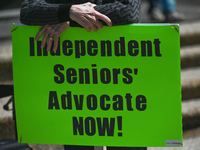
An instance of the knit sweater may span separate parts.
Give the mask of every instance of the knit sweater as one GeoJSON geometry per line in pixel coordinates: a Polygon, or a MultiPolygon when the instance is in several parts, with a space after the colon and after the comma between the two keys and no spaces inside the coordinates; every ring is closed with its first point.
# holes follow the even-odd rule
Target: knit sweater
{"type": "Polygon", "coordinates": [[[67,21],[70,21],[70,26],[79,26],[78,24],[70,19],[69,14],[70,7],[74,4],[80,4],[84,3],[89,2],[96,4],[97,6],[94,7],[95,10],[107,16],[111,19],[113,25],[121,25],[125,24],[136,23],[139,21],[140,15],[140,7],[141,1],[139,0],[25,0],[22,4],[20,14],[20,19],[21,23],[29,25],[36,25],[55,24],[67,21]]]}

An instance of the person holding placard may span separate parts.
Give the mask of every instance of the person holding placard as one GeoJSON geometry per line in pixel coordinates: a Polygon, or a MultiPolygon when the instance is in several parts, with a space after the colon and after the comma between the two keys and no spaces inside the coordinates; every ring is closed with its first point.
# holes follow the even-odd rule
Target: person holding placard
{"type": "MultiPolygon", "coordinates": [[[[43,38],[41,48],[44,48],[47,42],[47,51],[50,51],[53,45],[53,51],[56,51],[58,46],[59,37],[69,26],[74,27],[83,27],[89,32],[92,30],[96,32],[100,29],[102,29],[103,25],[112,26],[130,24],[134,23],[138,23],[140,18],[140,10],[141,0],[79,0],[25,0],[22,4],[21,8],[20,19],[21,23],[28,25],[39,25],[43,26],[39,31],[36,37],[38,41],[43,34],[43,38]]],[[[92,146],[86,146],[64,145],[65,149],[68,150],[74,149],[75,150],[92,150],[95,148],[92,146]]],[[[113,147],[108,147],[107,150],[119,150],[123,149],[130,150],[146,150],[146,147],[113,147]]]]}
{"type": "Polygon", "coordinates": [[[37,41],[45,31],[42,43],[42,49],[48,40],[48,44],[47,49],[49,51],[53,42],[54,44],[53,50],[56,51],[58,44],[58,37],[70,26],[74,27],[75,26],[81,26],[85,28],[89,32],[92,30],[96,31],[103,28],[103,25],[107,25],[110,26],[130,24],[139,22],[140,16],[140,7],[141,3],[140,0],[92,0],[88,1],[84,0],[29,0],[25,0],[21,7],[20,19],[21,23],[28,25],[43,25],[43,26],[36,37],[37,41]]]}

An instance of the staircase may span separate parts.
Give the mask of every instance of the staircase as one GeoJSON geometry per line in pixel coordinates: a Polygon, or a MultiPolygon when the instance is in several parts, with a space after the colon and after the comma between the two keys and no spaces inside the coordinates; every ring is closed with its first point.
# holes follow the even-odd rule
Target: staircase
{"type": "Polygon", "coordinates": [[[183,124],[183,129],[186,130],[200,127],[200,27],[200,21],[198,22],[186,24],[181,25],[180,31],[182,31],[181,34],[181,65],[182,69],[181,73],[182,93],[182,104],[183,124]]]}

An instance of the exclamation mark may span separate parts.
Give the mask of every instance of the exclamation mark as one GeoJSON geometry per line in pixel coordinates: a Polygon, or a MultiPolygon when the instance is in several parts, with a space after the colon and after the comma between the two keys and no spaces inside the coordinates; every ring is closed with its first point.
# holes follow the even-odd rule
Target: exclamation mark
{"type": "Polygon", "coordinates": [[[134,74],[137,75],[138,73],[138,69],[134,69],[134,74]]]}
{"type": "MultiPolygon", "coordinates": [[[[118,116],[117,118],[118,126],[118,130],[121,131],[122,131],[122,116],[118,116]]],[[[118,136],[122,136],[122,132],[118,132],[118,136]]]]}

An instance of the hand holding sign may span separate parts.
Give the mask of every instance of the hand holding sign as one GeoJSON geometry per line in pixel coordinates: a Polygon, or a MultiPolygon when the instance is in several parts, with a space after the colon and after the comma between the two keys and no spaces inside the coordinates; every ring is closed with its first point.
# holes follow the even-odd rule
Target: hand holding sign
{"type": "Polygon", "coordinates": [[[110,19],[106,16],[100,13],[93,8],[97,5],[88,2],[88,3],[81,4],[77,5],[72,5],[72,6],[70,10],[70,18],[78,23],[83,27],[89,32],[91,31],[91,29],[95,31],[95,33],[98,29],[102,29],[103,28],[103,24],[99,21],[99,19],[105,21],[108,26],[112,26],[112,23],[110,19]]]}
{"type": "MultiPolygon", "coordinates": [[[[102,20],[106,22],[108,26],[112,26],[112,23],[110,19],[106,16],[94,10],[94,6],[96,6],[97,5],[88,2],[88,3],[81,4],[77,5],[72,5],[71,9],[70,10],[70,18],[78,23],[83,27],[89,32],[91,31],[91,29],[95,31],[95,32],[103,28],[103,25],[98,19],[102,20]]],[[[57,50],[59,37],[69,26],[67,22],[65,22],[63,23],[51,25],[46,25],[41,28],[38,33],[36,37],[36,40],[37,42],[44,32],[46,32],[43,37],[41,48],[43,49],[44,48],[47,41],[48,41],[47,47],[47,51],[50,51],[53,41],[53,36],[54,38],[54,42],[53,51],[55,51],[57,50]]]]}
{"type": "Polygon", "coordinates": [[[69,26],[67,22],[62,23],[53,25],[46,25],[41,28],[38,33],[36,37],[36,41],[38,41],[40,37],[41,37],[44,32],[46,32],[43,37],[41,48],[43,49],[44,48],[47,41],[48,41],[47,47],[47,51],[50,51],[53,41],[53,36],[54,38],[54,42],[53,51],[56,51],[58,46],[59,37],[69,26]]]}

